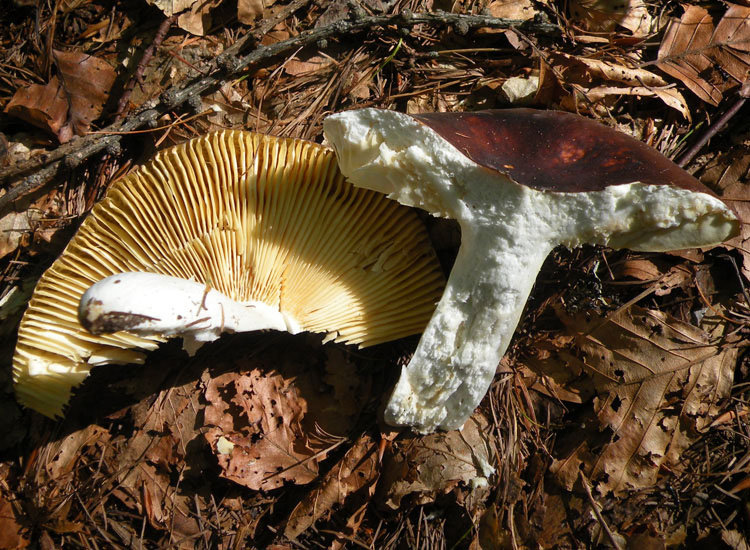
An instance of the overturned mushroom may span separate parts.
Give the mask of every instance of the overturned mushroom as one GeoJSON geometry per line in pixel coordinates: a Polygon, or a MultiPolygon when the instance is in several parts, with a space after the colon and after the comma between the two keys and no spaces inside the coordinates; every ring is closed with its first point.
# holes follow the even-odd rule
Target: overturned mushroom
{"type": "Polygon", "coordinates": [[[387,423],[412,426],[423,432],[461,427],[487,391],[499,361],[506,350],[542,263],[556,245],[576,246],[586,243],[646,251],[662,251],[719,243],[737,234],[739,223],[733,212],[704,186],[650,147],[614,130],[572,114],[521,109],[467,113],[438,113],[411,116],[389,111],[366,109],[333,115],[323,123],[327,139],[336,151],[342,172],[355,185],[384,193],[403,204],[422,208],[435,215],[458,219],[462,233],[462,244],[442,298],[409,364],[403,371],[384,413],[387,423]]]}
{"type": "Polygon", "coordinates": [[[170,336],[182,336],[189,352],[223,332],[265,329],[323,332],[331,340],[367,346],[422,332],[442,292],[444,279],[425,232],[415,213],[373,192],[352,187],[342,178],[330,149],[302,140],[274,138],[246,132],[226,131],[202,137],[160,152],[152,161],[114,184],[88,217],[61,256],[40,279],[20,326],[13,364],[15,389],[19,402],[51,417],[60,415],[72,390],[96,364],[143,363],[145,353],[170,336]]]}

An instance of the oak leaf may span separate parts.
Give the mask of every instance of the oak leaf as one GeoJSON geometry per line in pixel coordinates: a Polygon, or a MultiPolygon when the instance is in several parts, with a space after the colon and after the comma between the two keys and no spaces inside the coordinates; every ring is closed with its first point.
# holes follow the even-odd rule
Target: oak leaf
{"type": "Polygon", "coordinates": [[[436,433],[424,436],[408,436],[392,446],[392,451],[386,454],[376,496],[381,506],[394,510],[399,508],[403,499],[408,496],[413,496],[421,503],[431,502],[438,495],[449,491],[461,483],[477,488],[487,484],[487,480],[494,472],[494,464],[497,454],[493,438],[487,429],[487,421],[478,411],[466,423],[461,430],[456,430],[445,433],[436,433]]]}
{"type": "Polygon", "coordinates": [[[724,92],[745,82],[750,74],[750,7],[729,4],[728,9],[716,26],[707,10],[702,7],[694,5],[687,6],[681,18],[671,20],[660,46],[658,56],[658,67],[669,75],[681,81],[697,96],[706,103],[717,105],[721,101],[724,92]]]}
{"type": "Polygon", "coordinates": [[[109,96],[109,92],[116,78],[115,70],[106,62],[93,56],[77,52],[53,51],[53,56],[58,72],[45,86],[34,84],[18,89],[6,106],[5,112],[50,132],[56,136],[61,143],[67,142],[75,135],[81,136],[87,132],[92,121],[99,117],[109,96]]]}
{"type": "Polygon", "coordinates": [[[601,493],[618,493],[653,485],[661,468],[678,466],[681,453],[718,414],[720,401],[729,395],[738,349],[721,344],[722,325],[717,324],[712,333],[675,319],[665,313],[634,307],[603,319],[582,314],[572,317],[560,312],[561,319],[575,336],[578,352],[566,358],[570,367],[590,375],[597,394],[593,402],[593,421],[567,439],[577,441],[569,451],[554,461],[551,470],[564,487],[571,489],[581,472],[596,482],[601,493]]]}
{"type": "Polygon", "coordinates": [[[321,484],[305,496],[302,500],[293,510],[288,520],[284,533],[288,538],[294,539],[314,524],[317,520],[330,513],[335,506],[344,504],[352,494],[365,492],[362,496],[365,502],[373,495],[376,482],[379,476],[379,470],[377,445],[371,436],[364,434],[357,441],[346,453],[342,459],[327,473],[321,484]]]}

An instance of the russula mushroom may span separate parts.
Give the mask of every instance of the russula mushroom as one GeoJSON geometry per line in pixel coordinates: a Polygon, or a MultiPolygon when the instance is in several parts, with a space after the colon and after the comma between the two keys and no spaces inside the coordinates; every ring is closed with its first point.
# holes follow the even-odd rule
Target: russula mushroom
{"type": "Polygon", "coordinates": [[[181,336],[188,352],[223,332],[268,329],[326,333],[329,340],[368,346],[422,332],[440,296],[445,281],[418,214],[373,192],[350,186],[340,174],[332,150],[297,139],[280,139],[241,131],[225,131],[198,138],[158,153],[153,160],[112,185],[103,200],[97,204],[59,258],[40,279],[20,325],[13,363],[13,377],[18,401],[50,417],[60,416],[73,387],[82,381],[94,365],[117,363],[143,363],[145,353],[170,336],[181,336]]]}
{"type": "Polygon", "coordinates": [[[542,263],[555,245],[573,247],[586,243],[646,251],[664,251],[719,243],[737,234],[739,224],[735,214],[703,185],[647,145],[603,125],[569,113],[520,109],[466,113],[436,113],[411,116],[391,111],[366,109],[335,114],[323,122],[326,138],[336,151],[343,174],[356,186],[376,190],[401,203],[424,209],[434,215],[458,219],[462,233],[460,249],[443,295],[409,364],[405,367],[387,405],[384,417],[389,424],[411,426],[422,432],[460,428],[484,396],[515,329],[542,263]]]}

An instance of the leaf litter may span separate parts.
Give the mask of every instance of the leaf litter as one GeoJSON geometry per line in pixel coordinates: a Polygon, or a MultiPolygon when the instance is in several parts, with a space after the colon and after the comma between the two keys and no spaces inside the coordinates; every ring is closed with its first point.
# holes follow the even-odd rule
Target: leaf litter
{"type": "Polygon", "coordinates": [[[82,136],[88,131],[91,124],[100,115],[116,77],[114,69],[105,61],[93,56],[76,52],[53,51],[52,56],[58,72],[45,86],[34,84],[20,88],[5,107],[5,112],[28,122],[56,136],[60,143],[66,143],[75,136],[82,136]]]}
{"type": "MultiPolygon", "coordinates": [[[[596,276],[590,286],[547,284],[541,276],[514,351],[504,361],[492,390],[465,431],[422,436],[380,433],[375,410],[414,343],[398,343],[364,354],[300,337],[223,340],[188,362],[161,350],[145,369],[124,368],[111,380],[103,374],[69,419],[55,427],[19,410],[15,417],[28,435],[23,452],[0,463],[0,527],[20,545],[125,547],[234,548],[348,547],[567,548],[600,542],[602,527],[576,481],[576,466],[597,489],[596,504],[615,531],[659,548],[698,533],[712,533],[735,546],[746,540],[725,489],[742,494],[748,453],[744,433],[748,396],[741,390],[748,374],[734,340],[745,335],[750,306],[746,306],[727,257],[737,260],[747,278],[747,226],[740,238],[722,249],[679,255],[637,255],[585,250],[558,256],[558,273],[591,270],[596,276]],[[592,316],[587,324],[575,302],[592,316]],[[105,382],[114,391],[99,395],[105,382]]],[[[171,113],[159,123],[181,122],[150,141],[138,134],[125,148],[130,159],[157,142],[175,142],[218,127],[242,127],[282,135],[319,139],[321,119],[330,112],[357,106],[392,107],[411,111],[506,107],[517,104],[582,111],[625,130],[664,151],[675,151],[717,112],[712,107],[746,78],[746,7],[730,4],[703,14],[692,4],[660,11],[643,2],[571,2],[567,12],[550,2],[368,2],[361,2],[366,14],[438,8],[460,13],[516,14],[532,23],[544,18],[560,23],[566,39],[539,37],[527,31],[468,32],[419,26],[408,35],[387,30],[308,48],[250,71],[202,98],[213,112],[181,124],[182,112],[171,113]],[[651,34],[671,20],[666,34],[651,34]],[[524,93],[505,93],[520,82],[524,93]]],[[[254,23],[276,14],[282,2],[187,2],[159,3],[179,16],[130,100],[136,108],[156,99],[173,81],[188,80],[254,23]]],[[[56,39],[74,52],[93,51],[120,75],[124,58],[130,71],[150,38],[139,35],[144,15],[94,2],[61,5],[71,26],[58,25],[56,39]]],[[[58,211],[38,202],[42,218],[9,219],[0,247],[5,253],[0,301],[30,277],[16,258],[31,264],[44,256],[36,225],[56,215],[70,223],[87,212],[103,183],[124,159],[109,155],[100,165],[73,172],[73,178],[95,178],[88,188],[74,182],[58,211]]],[[[22,45],[25,57],[9,58],[0,86],[6,110],[20,82],[40,87],[19,109],[61,140],[85,130],[101,114],[44,103],[39,79],[23,77],[45,55],[22,45]]],[[[748,199],[745,136],[721,156],[714,141],[699,176],[744,215],[748,199]]],[[[261,39],[268,45],[356,14],[347,2],[309,3],[261,39]]],[[[1,32],[34,32],[29,21],[1,32]]],[[[12,150],[22,138],[3,128],[12,150]]],[[[443,247],[449,265],[458,240],[443,247]]],[[[39,137],[34,155],[49,149],[39,137]]],[[[109,89],[92,104],[107,103],[109,89]]]]}

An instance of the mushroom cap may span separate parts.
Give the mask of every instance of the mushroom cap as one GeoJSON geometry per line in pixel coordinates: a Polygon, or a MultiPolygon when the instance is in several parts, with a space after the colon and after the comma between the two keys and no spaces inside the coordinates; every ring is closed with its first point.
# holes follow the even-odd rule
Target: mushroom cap
{"type": "Polygon", "coordinates": [[[433,130],[474,162],[491,170],[509,175],[515,182],[537,190],[568,193],[600,191],[612,186],[637,182],[647,185],[671,185],[688,190],[714,195],[704,185],[650,146],[623,133],[589,119],[564,111],[545,111],[526,108],[472,112],[428,113],[410,116],[433,130]]]}
{"type": "Polygon", "coordinates": [[[264,303],[296,321],[301,330],[326,333],[329,340],[368,346],[422,332],[443,290],[444,278],[424,228],[416,214],[377,193],[353,187],[344,180],[329,148],[297,139],[282,139],[241,131],[221,131],[161,151],[151,161],[113,184],[103,200],[96,205],[61,255],[41,277],[19,328],[13,363],[13,376],[18,402],[50,417],[60,416],[74,386],[80,383],[94,365],[114,363],[143,363],[145,351],[155,349],[164,337],[135,335],[124,331],[97,335],[87,332],[77,318],[80,298],[89,287],[111,275],[128,272],[150,272],[197,281],[240,303],[264,303]]]}
{"type": "Polygon", "coordinates": [[[526,196],[550,217],[551,225],[567,226],[571,229],[556,242],[570,246],[587,243],[650,251],[661,251],[716,244],[739,233],[739,221],[735,212],[699,181],[652,148],[630,136],[573,113],[522,108],[464,113],[433,113],[414,115],[375,109],[342,112],[327,118],[324,124],[326,135],[337,153],[342,171],[355,185],[383,192],[403,204],[424,208],[435,215],[456,218],[463,225],[472,225],[492,208],[483,205],[496,204],[493,215],[495,223],[509,215],[500,208],[509,185],[527,189],[526,196]]]}

